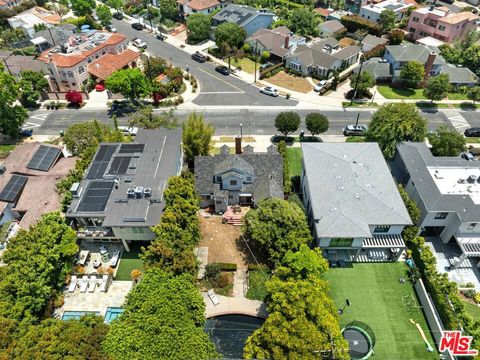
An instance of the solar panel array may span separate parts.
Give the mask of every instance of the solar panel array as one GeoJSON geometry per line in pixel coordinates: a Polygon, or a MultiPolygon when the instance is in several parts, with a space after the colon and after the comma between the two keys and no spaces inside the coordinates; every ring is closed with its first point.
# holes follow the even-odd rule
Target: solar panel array
{"type": "Polygon", "coordinates": [[[83,197],[77,208],[78,212],[84,211],[89,212],[102,212],[105,208],[114,185],[114,181],[91,181],[88,186],[83,197]]]}
{"type": "Polygon", "coordinates": [[[129,167],[130,162],[132,158],[131,156],[126,156],[124,157],[115,157],[112,162],[110,166],[110,168],[108,174],[113,175],[124,175],[126,174],[129,167]]]}
{"type": "Polygon", "coordinates": [[[40,146],[35,153],[28,164],[27,168],[35,170],[44,171],[48,171],[52,166],[61,153],[61,149],[52,146],[40,145],[40,146]]]}
{"type": "Polygon", "coordinates": [[[123,144],[125,145],[121,145],[120,148],[119,153],[143,153],[145,144],[123,144]]]}
{"type": "Polygon", "coordinates": [[[26,183],[28,179],[26,176],[16,175],[12,175],[12,176],[4,188],[0,193],[0,200],[7,202],[13,202],[17,199],[19,195],[26,183]]]}
{"type": "Polygon", "coordinates": [[[101,145],[99,150],[93,161],[87,174],[86,179],[102,179],[108,166],[109,162],[111,158],[115,152],[117,145],[101,145]]]}

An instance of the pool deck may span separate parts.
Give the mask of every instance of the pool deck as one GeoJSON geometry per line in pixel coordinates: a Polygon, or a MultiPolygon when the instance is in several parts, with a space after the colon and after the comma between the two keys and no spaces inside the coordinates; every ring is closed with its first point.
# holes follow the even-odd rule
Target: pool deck
{"type": "Polygon", "coordinates": [[[251,300],[244,298],[239,298],[222,296],[217,294],[219,303],[216,307],[206,293],[202,293],[203,298],[206,306],[206,318],[229,314],[239,314],[262,318],[262,319],[266,319],[268,315],[265,304],[261,301],[257,300],[251,300]]]}
{"type": "Polygon", "coordinates": [[[92,293],[86,292],[81,294],[77,288],[74,293],[64,292],[64,305],[55,311],[55,315],[61,318],[62,314],[66,311],[92,311],[99,312],[100,316],[104,316],[108,307],[120,307],[124,304],[126,296],[132,287],[132,281],[113,281],[109,287],[107,292],[96,291],[92,293]]]}

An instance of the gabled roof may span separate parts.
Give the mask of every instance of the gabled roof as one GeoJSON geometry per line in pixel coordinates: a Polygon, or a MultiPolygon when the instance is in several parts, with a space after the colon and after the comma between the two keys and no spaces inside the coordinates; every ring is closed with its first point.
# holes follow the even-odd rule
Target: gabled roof
{"type": "MultiPolygon", "coordinates": [[[[264,48],[269,49],[269,52],[280,57],[283,57],[288,54],[289,50],[285,48],[286,38],[291,37],[289,38],[297,37],[296,35],[291,36],[291,31],[287,27],[283,26],[278,28],[272,29],[266,29],[262,28],[258,30],[247,39],[247,41],[258,41],[264,48]]],[[[303,38],[298,37],[299,41],[303,38]]]]}
{"type": "Polygon", "coordinates": [[[436,48],[422,45],[414,44],[402,44],[400,45],[390,45],[386,46],[386,51],[390,53],[396,62],[397,61],[405,62],[412,61],[417,61],[421,63],[425,63],[427,61],[428,57],[431,52],[436,52],[437,55],[434,61],[434,64],[441,65],[445,63],[444,59],[439,55],[440,51],[436,48]]]}
{"type": "Polygon", "coordinates": [[[346,30],[345,26],[339,21],[337,20],[332,20],[321,23],[318,26],[321,32],[323,32],[327,31],[331,33],[334,33],[346,30]]]}
{"type": "Polygon", "coordinates": [[[411,220],[377,143],[302,143],[304,172],[308,183],[307,193],[312,212],[317,237],[346,238],[372,237],[370,226],[381,225],[411,225],[411,220]]]}
{"type": "Polygon", "coordinates": [[[120,54],[107,54],[103,56],[97,60],[88,65],[87,69],[89,73],[100,79],[104,80],[110,75],[114,72],[123,68],[135,60],[140,56],[139,52],[128,49],[120,54]]]}
{"type": "Polygon", "coordinates": [[[388,40],[384,38],[382,38],[372,35],[368,34],[361,42],[363,44],[368,45],[372,47],[374,47],[378,45],[383,45],[388,43],[388,40]]]}
{"type": "Polygon", "coordinates": [[[298,58],[305,66],[311,65],[312,66],[319,66],[328,69],[338,60],[345,60],[360,52],[360,48],[356,46],[349,46],[343,49],[329,53],[329,52],[324,51],[325,46],[336,47],[338,43],[335,39],[332,38],[326,39],[311,46],[303,45],[299,45],[290,57],[298,58]]]}
{"type": "Polygon", "coordinates": [[[204,10],[220,5],[219,1],[215,0],[191,0],[185,4],[187,6],[194,10],[200,11],[204,10]]]}
{"type": "Polygon", "coordinates": [[[451,64],[444,64],[441,69],[439,73],[444,73],[449,75],[449,79],[450,83],[459,84],[478,84],[479,80],[475,73],[473,73],[470,69],[463,67],[457,67],[451,64]]]}
{"type": "Polygon", "coordinates": [[[245,160],[241,155],[232,154],[216,164],[214,170],[216,174],[220,174],[229,171],[233,170],[237,170],[244,171],[248,173],[253,174],[254,170],[252,165],[245,160]]]}
{"type": "MultiPolygon", "coordinates": [[[[388,62],[384,62],[381,58],[371,58],[364,62],[363,65],[362,71],[367,71],[372,75],[375,80],[380,79],[385,79],[392,78],[391,66],[388,62]]],[[[360,66],[357,66],[354,70],[355,73],[358,73],[360,66]]]]}

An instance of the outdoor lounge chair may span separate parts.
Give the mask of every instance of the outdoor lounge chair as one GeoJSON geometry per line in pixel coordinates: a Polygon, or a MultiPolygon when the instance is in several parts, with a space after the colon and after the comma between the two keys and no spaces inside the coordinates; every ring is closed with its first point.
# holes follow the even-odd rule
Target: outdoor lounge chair
{"type": "Polygon", "coordinates": [[[87,291],[88,283],[89,283],[88,276],[86,276],[86,275],[82,277],[79,282],[80,290],[81,293],[85,293],[87,291]]]}
{"type": "Polygon", "coordinates": [[[103,275],[102,280],[99,286],[100,291],[102,292],[106,292],[108,284],[108,279],[109,279],[108,275],[103,275]]]}
{"type": "Polygon", "coordinates": [[[68,288],[68,292],[74,292],[76,288],[78,280],[76,275],[72,275],[71,278],[70,283],[68,288]]]}
{"type": "Polygon", "coordinates": [[[214,289],[209,289],[207,293],[209,297],[214,305],[215,306],[216,306],[220,303],[217,297],[217,296],[213,290],[214,289]]]}
{"type": "Polygon", "coordinates": [[[91,274],[90,279],[88,282],[88,292],[94,292],[96,286],[97,280],[96,276],[91,274]]]}
{"type": "Polygon", "coordinates": [[[112,257],[110,267],[115,268],[117,266],[119,259],[120,255],[120,251],[119,250],[115,250],[112,257]]]}

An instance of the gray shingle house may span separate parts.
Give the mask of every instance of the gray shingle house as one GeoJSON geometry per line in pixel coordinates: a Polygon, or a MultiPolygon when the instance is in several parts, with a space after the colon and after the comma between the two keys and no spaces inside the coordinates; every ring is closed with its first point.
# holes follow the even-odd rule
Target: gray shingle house
{"type": "Polygon", "coordinates": [[[242,154],[230,154],[228,146],[221,147],[221,153],[213,156],[195,156],[195,169],[196,189],[201,198],[201,208],[214,206],[216,212],[226,212],[228,205],[253,205],[265,199],[274,197],[283,198],[283,159],[274,145],[270,146],[266,153],[254,153],[253,148],[247,144],[242,154]]]}
{"type": "Polygon", "coordinates": [[[397,261],[405,247],[401,234],[404,227],[411,224],[411,220],[377,143],[302,143],[303,159],[303,172],[301,177],[304,203],[315,240],[327,259],[332,262],[339,260],[356,261],[397,261]]]}
{"type": "Polygon", "coordinates": [[[254,8],[243,5],[229,4],[219,12],[212,17],[212,26],[217,26],[225,22],[234,23],[245,29],[248,36],[251,35],[261,28],[269,28],[273,21],[274,14],[265,10],[258,10],[254,8]]]}

